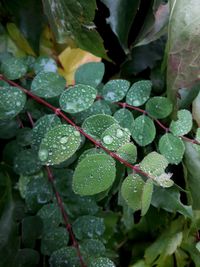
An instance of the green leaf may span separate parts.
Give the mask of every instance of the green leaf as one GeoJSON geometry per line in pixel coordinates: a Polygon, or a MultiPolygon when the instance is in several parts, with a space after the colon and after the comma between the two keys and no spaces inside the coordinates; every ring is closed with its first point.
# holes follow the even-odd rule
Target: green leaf
{"type": "Polygon", "coordinates": [[[128,80],[117,79],[115,80],[111,80],[107,82],[104,86],[102,90],[102,95],[106,101],[113,102],[121,101],[125,96],[130,86],[130,82],[126,81],[128,80]]]}
{"type": "Polygon", "coordinates": [[[157,208],[161,208],[169,212],[175,213],[173,212],[178,212],[186,217],[192,218],[193,214],[192,215],[192,210],[191,206],[184,205],[180,200],[180,193],[176,188],[172,187],[166,189],[161,187],[155,187],[154,194],[153,192],[152,200],[151,204],[155,207],[157,208]]]}
{"type": "Polygon", "coordinates": [[[59,208],[58,208],[57,204],[50,203],[52,204],[47,204],[42,206],[42,208],[38,211],[37,216],[38,216],[42,219],[43,223],[43,232],[48,232],[49,230],[49,229],[58,227],[59,225],[62,221],[61,213],[59,208]]]}
{"type": "Polygon", "coordinates": [[[178,137],[174,136],[170,133],[166,133],[160,138],[159,143],[159,149],[162,155],[164,155],[168,162],[172,164],[178,164],[180,163],[182,159],[184,154],[185,148],[183,141],[178,137]]]}
{"type": "Polygon", "coordinates": [[[32,141],[32,129],[27,127],[23,127],[25,128],[22,128],[17,131],[16,140],[19,145],[23,147],[25,147],[31,145],[32,141]]]}
{"type": "Polygon", "coordinates": [[[55,60],[51,58],[45,56],[41,56],[37,58],[34,63],[33,68],[35,73],[38,74],[40,72],[55,72],[56,74],[57,70],[57,65],[55,60]]]}
{"type": "Polygon", "coordinates": [[[60,97],[59,101],[61,109],[69,113],[75,113],[83,111],[89,108],[93,103],[96,97],[97,93],[96,89],[88,85],[81,84],[77,84],[79,85],[76,85],[63,92],[60,97]]]}
{"type": "Polygon", "coordinates": [[[137,147],[132,143],[127,143],[123,145],[117,150],[117,154],[123,159],[132,164],[134,164],[136,162],[137,158],[137,147]]]}
{"type": "Polygon", "coordinates": [[[126,96],[126,101],[129,105],[136,106],[140,106],[142,105],[149,99],[151,91],[152,86],[152,82],[148,80],[142,80],[133,84],[130,88],[126,96]]]}
{"type": "Polygon", "coordinates": [[[60,267],[67,266],[80,267],[80,260],[77,255],[77,251],[76,251],[75,247],[70,247],[68,246],[55,251],[53,253],[50,257],[49,261],[50,267],[60,267]]]}
{"type": "Polygon", "coordinates": [[[22,242],[25,247],[34,248],[36,240],[36,239],[40,237],[42,233],[42,226],[43,228],[42,220],[37,216],[27,216],[29,217],[25,217],[22,221],[22,242]]]}
{"type": "Polygon", "coordinates": [[[22,111],[26,102],[26,96],[21,90],[16,87],[7,86],[5,87],[0,88],[0,120],[8,120],[13,118],[22,111]]]}
{"type": "Polygon", "coordinates": [[[140,2],[140,0],[133,1],[127,0],[122,1],[118,0],[113,1],[111,0],[100,0],[108,7],[110,14],[110,16],[106,19],[107,23],[109,23],[112,30],[114,32],[118,39],[121,45],[125,52],[128,52],[128,46],[127,41],[128,43],[128,37],[131,26],[137,12],[139,8],[140,2]]]}
{"type": "Polygon", "coordinates": [[[145,107],[149,115],[153,117],[158,119],[162,119],[168,116],[172,111],[172,104],[170,100],[164,97],[162,97],[156,96],[158,97],[153,97],[148,100],[145,107]]]}
{"type": "Polygon", "coordinates": [[[185,143],[185,149],[186,147],[184,158],[184,174],[189,191],[189,195],[191,198],[191,203],[194,210],[198,210],[200,206],[199,189],[200,191],[200,153],[195,149],[193,144],[186,142],[185,143]]]}
{"type": "Polygon", "coordinates": [[[123,198],[129,207],[134,211],[140,210],[142,206],[142,197],[144,185],[145,184],[143,180],[139,175],[135,174],[133,175],[131,175],[127,176],[125,180],[123,181],[121,189],[121,193],[123,198]]]}
{"type": "Polygon", "coordinates": [[[102,218],[97,217],[89,215],[85,215],[80,217],[75,220],[72,226],[73,227],[73,231],[77,239],[82,240],[88,238],[98,238],[103,235],[103,234],[105,230],[104,219],[102,218]]]}
{"type": "Polygon", "coordinates": [[[86,257],[92,257],[90,256],[98,257],[104,255],[106,251],[106,249],[104,245],[100,240],[94,239],[85,239],[81,242],[80,243],[80,249],[85,258],[86,257]]]}
{"type": "Polygon", "coordinates": [[[105,114],[110,115],[112,114],[110,107],[105,100],[97,100],[86,110],[78,113],[74,113],[73,116],[75,119],[76,123],[80,124],[83,123],[84,120],[93,115],[101,114],[105,114]]]}
{"type": "Polygon", "coordinates": [[[56,1],[56,3],[52,0],[49,1],[45,0],[43,2],[45,14],[46,14],[52,29],[59,44],[60,43],[65,43],[71,39],[75,42],[78,47],[91,53],[97,56],[107,58],[105,50],[103,46],[103,41],[99,34],[95,29],[95,26],[92,21],[94,20],[96,5],[96,1],[94,0],[88,2],[83,0],[73,1],[71,0],[66,2],[62,0],[56,1]]]}
{"type": "Polygon", "coordinates": [[[179,136],[187,134],[192,128],[192,114],[187,110],[179,110],[177,116],[178,116],[178,120],[174,121],[171,122],[170,126],[170,130],[174,135],[179,136]]]}
{"type": "Polygon", "coordinates": [[[42,165],[37,156],[36,152],[31,149],[25,149],[27,150],[23,150],[18,153],[14,160],[14,171],[18,174],[27,175],[31,175],[41,170],[42,165]]]}
{"type": "Polygon", "coordinates": [[[53,128],[45,134],[45,136],[41,143],[39,151],[39,157],[43,164],[54,165],[54,164],[58,164],[66,160],[72,156],[76,151],[79,147],[81,140],[80,133],[73,127],[69,125],[60,125],[53,128]]]}
{"type": "Polygon", "coordinates": [[[112,125],[113,124],[118,122],[111,116],[103,114],[98,114],[89,117],[84,121],[82,127],[85,132],[90,135],[96,139],[100,139],[101,137],[101,136],[106,129],[112,125]]]}
{"type": "Polygon", "coordinates": [[[140,166],[141,170],[143,170],[143,171],[151,176],[155,177],[161,175],[165,170],[168,165],[169,164],[167,159],[162,155],[154,151],[145,156],[144,159],[141,161],[140,166]]]}
{"type": "Polygon", "coordinates": [[[123,108],[118,110],[114,113],[113,117],[117,120],[121,127],[126,128],[128,128],[131,132],[134,126],[134,118],[132,112],[127,109],[123,108]]]}
{"type": "Polygon", "coordinates": [[[48,202],[52,199],[52,190],[51,186],[46,177],[37,177],[31,176],[31,178],[29,182],[26,187],[25,198],[25,200],[27,207],[28,210],[34,212],[38,211],[41,207],[43,205],[48,202]]]}
{"type": "Polygon", "coordinates": [[[58,74],[53,72],[46,72],[42,71],[44,72],[40,72],[36,75],[31,84],[31,89],[32,93],[33,93],[40,97],[49,98],[58,96],[64,91],[66,84],[66,82],[64,78],[58,74]]]}
{"type": "Polygon", "coordinates": [[[42,235],[41,246],[41,253],[45,255],[50,255],[55,251],[63,247],[66,247],[68,244],[69,239],[69,235],[67,231],[64,227],[57,227],[55,228],[50,228],[42,235]]]}
{"type": "Polygon", "coordinates": [[[54,114],[48,114],[50,115],[45,115],[39,118],[34,125],[32,132],[32,147],[37,150],[39,150],[39,147],[42,140],[47,132],[51,129],[61,124],[61,122],[59,118],[54,114]]]}
{"type": "Polygon", "coordinates": [[[182,1],[170,1],[170,16],[169,21],[168,36],[167,55],[168,59],[167,66],[167,89],[169,97],[173,100],[174,106],[176,108],[177,95],[178,89],[186,87],[187,89],[191,88],[198,79],[199,73],[199,62],[200,58],[199,51],[200,41],[198,37],[200,29],[200,19],[198,15],[200,7],[200,1],[194,1],[192,5],[188,0],[184,0],[182,1]]]}
{"type": "Polygon", "coordinates": [[[150,206],[153,192],[153,183],[152,179],[147,179],[146,183],[144,185],[142,193],[141,206],[141,216],[144,216],[147,212],[150,206]]]}
{"type": "Polygon", "coordinates": [[[76,71],[75,74],[75,84],[84,84],[89,85],[95,88],[96,87],[101,83],[105,71],[105,67],[103,63],[101,62],[90,62],[80,66],[76,71]]]}
{"type": "Polygon", "coordinates": [[[17,132],[17,131],[20,126],[16,119],[14,119],[7,121],[8,120],[2,121],[0,119],[0,138],[3,139],[9,139],[15,136],[17,132]]]}
{"type": "Polygon", "coordinates": [[[135,120],[134,128],[132,129],[131,134],[134,139],[138,145],[139,144],[141,146],[145,146],[151,143],[154,139],[156,134],[156,130],[154,124],[154,122],[150,118],[145,115],[138,116],[135,120]]]}
{"type": "Polygon", "coordinates": [[[110,259],[103,257],[98,258],[94,259],[88,267],[116,267],[116,266],[110,259]]]}
{"type": "Polygon", "coordinates": [[[99,154],[92,154],[94,155],[89,155],[80,162],[75,170],[73,177],[73,181],[72,186],[75,193],[82,195],[93,195],[99,193],[108,189],[113,183],[115,179],[115,162],[109,155],[99,154]]]}
{"type": "Polygon", "coordinates": [[[27,65],[25,59],[21,58],[8,57],[2,61],[1,68],[0,68],[2,73],[7,79],[14,80],[18,79],[22,77],[26,74],[27,70],[27,65]]]}
{"type": "Polygon", "coordinates": [[[123,145],[129,142],[130,140],[130,135],[131,135],[130,131],[126,128],[125,129],[120,126],[117,124],[113,124],[105,130],[101,136],[102,144],[107,148],[110,150],[116,150],[123,145]]]}

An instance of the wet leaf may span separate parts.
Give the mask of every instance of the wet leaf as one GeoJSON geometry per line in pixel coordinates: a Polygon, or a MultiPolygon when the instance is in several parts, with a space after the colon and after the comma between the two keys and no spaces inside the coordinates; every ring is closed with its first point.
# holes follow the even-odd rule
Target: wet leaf
{"type": "Polygon", "coordinates": [[[127,109],[123,108],[118,110],[114,113],[113,117],[117,120],[121,127],[126,128],[128,128],[131,132],[134,126],[134,119],[133,114],[127,109]]]}
{"type": "Polygon", "coordinates": [[[117,79],[115,80],[111,80],[105,84],[102,90],[102,95],[106,101],[113,102],[121,101],[125,96],[130,86],[130,84],[127,80],[117,79]]]}
{"type": "Polygon", "coordinates": [[[39,151],[39,158],[43,164],[53,165],[58,164],[66,160],[72,156],[76,151],[79,147],[81,140],[80,133],[73,127],[69,125],[60,125],[51,129],[47,132],[42,140],[39,151]]]}
{"type": "Polygon", "coordinates": [[[117,150],[117,154],[123,159],[132,164],[136,162],[137,158],[137,147],[132,143],[127,143],[123,145],[117,150]]]}
{"type": "Polygon", "coordinates": [[[113,183],[115,179],[115,162],[110,156],[102,154],[91,154],[93,155],[89,155],[82,160],[80,162],[75,170],[73,177],[73,180],[72,187],[75,193],[82,195],[93,195],[104,191],[108,189],[113,183]]]}
{"type": "Polygon", "coordinates": [[[187,134],[192,128],[192,114],[187,110],[179,110],[177,114],[178,118],[176,121],[172,121],[170,125],[170,130],[174,135],[179,136],[187,134]]]}
{"type": "Polygon", "coordinates": [[[49,260],[50,267],[60,267],[67,266],[80,267],[80,261],[77,255],[77,252],[75,248],[73,247],[68,247],[70,246],[66,247],[65,247],[58,250],[54,251],[49,260]]]}
{"type": "Polygon", "coordinates": [[[23,58],[8,57],[3,60],[0,68],[2,73],[7,79],[14,80],[18,79],[22,77],[26,74],[27,70],[27,65],[25,59],[23,58]]]}
{"type": "Polygon", "coordinates": [[[26,101],[26,96],[21,90],[16,87],[7,86],[5,87],[0,88],[0,119],[3,120],[8,120],[13,118],[18,114],[21,112],[25,105],[26,101]]]}
{"type": "Polygon", "coordinates": [[[142,105],[149,99],[151,91],[152,85],[151,81],[146,80],[142,80],[135,83],[131,86],[126,96],[126,100],[127,104],[134,106],[140,106],[142,105]]]}
{"type": "Polygon", "coordinates": [[[170,100],[164,97],[162,97],[156,96],[158,97],[153,97],[148,100],[145,107],[149,115],[153,117],[158,119],[162,119],[168,116],[172,111],[172,104],[170,100]]]}
{"type": "Polygon", "coordinates": [[[80,217],[75,220],[72,226],[73,226],[73,230],[77,239],[82,240],[86,239],[87,238],[98,238],[103,235],[103,234],[105,230],[104,220],[105,219],[94,216],[89,215],[85,215],[80,217]]]}
{"type": "Polygon", "coordinates": [[[120,126],[121,125],[115,124],[113,124],[105,130],[102,134],[101,136],[102,144],[107,148],[110,150],[114,151],[116,150],[123,145],[129,142],[130,140],[130,135],[131,135],[130,131],[126,128],[125,129],[120,126]]]}
{"type": "Polygon", "coordinates": [[[170,133],[166,133],[160,138],[159,143],[159,149],[162,155],[164,155],[168,162],[172,164],[178,164],[180,163],[182,159],[184,154],[185,148],[183,141],[178,137],[175,136],[170,133]]]}
{"type": "Polygon", "coordinates": [[[35,73],[38,74],[38,73],[43,71],[44,72],[55,72],[56,74],[57,70],[57,65],[55,60],[49,57],[45,56],[41,56],[37,58],[34,63],[33,68],[35,73]]]}
{"type": "Polygon", "coordinates": [[[142,198],[143,188],[145,183],[144,182],[140,176],[136,174],[132,175],[130,175],[123,181],[121,189],[121,193],[123,198],[129,207],[134,211],[140,210],[142,206],[142,198]]]}
{"type": "Polygon", "coordinates": [[[72,87],[71,87],[62,93],[59,100],[60,106],[63,111],[70,113],[77,113],[83,111],[87,109],[93,104],[97,94],[97,92],[95,88],[91,86],[82,84],[78,84],[72,87]]]}
{"type": "Polygon", "coordinates": [[[33,80],[31,85],[31,89],[32,93],[36,94],[36,95],[41,97],[48,98],[54,97],[59,95],[64,91],[66,84],[66,83],[65,79],[58,74],[53,72],[48,72],[42,71],[37,74],[33,80]]]}
{"type": "Polygon", "coordinates": [[[149,144],[154,140],[156,133],[156,131],[154,123],[150,118],[145,115],[141,115],[135,119],[134,126],[134,127],[131,132],[132,137],[133,137],[137,144],[138,144],[141,146],[145,146],[149,144]]]}
{"type": "Polygon", "coordinates": [[[144,216],[147,212],[149,209],[151,202],[153,191],[153,183],[152,179],[147,179],[146,183],[144,185],[142,193],[141,208],[141,216],[144,216]]]}
{"type": "Polygon", "coordinates": [[[116,266],[110,259],[102,257],[98,258],[97,258],[93,261],[92,262],[88,267],[116,267],[116,266]]]}

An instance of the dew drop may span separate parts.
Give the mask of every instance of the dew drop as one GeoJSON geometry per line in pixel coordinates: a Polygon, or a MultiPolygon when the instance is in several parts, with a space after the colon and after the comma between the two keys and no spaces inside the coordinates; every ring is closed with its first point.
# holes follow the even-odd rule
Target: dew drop
{"type": "Polygon", "coordinates": [[[122,138],[124,135],[123,131],[121,129],[117,129],[116,135],[118,138],[122,138]]]}
{"type": "Polygon", "coordinates": [[[109,145],[110,144],[113,142],[113,138],[111,136],[107,135],[103,137],[103,141],[104,143],[109,145]]]}
{"type": "Polygon", "coordinates": [[[60,138],[60,143],[63,144],[67,143],[68,139],[69,138],[65,136],[60,138]]]}
{"type": "Polygon", "coordinates": [[[48,156],[48,150],[46,149],[41,149],[39,152],[39,157],[41,161],[43,161],[47,160],[48,156]]]}
{"type": "Polygon", "coordinates": [[[74,135],[78,137],[79,135],[80,137],[80,133],[77,131],[72,132],[74,133],[74,135]]]}
{"type": "Polygon", "coordinates": [[[21,102],[17,101],[16,104],[16,105],[18,108],[21,104],[21,102]]]}

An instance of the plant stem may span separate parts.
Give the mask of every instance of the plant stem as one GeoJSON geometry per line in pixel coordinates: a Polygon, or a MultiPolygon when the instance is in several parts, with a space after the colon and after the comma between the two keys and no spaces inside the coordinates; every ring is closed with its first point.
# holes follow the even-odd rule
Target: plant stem
{"type": "MultiPolygon", "coordinates": [[[[86,265],[84,263],[80,250],[79,245],[74,235],[71,224],[70,224],[67,212],[65,210],[62,199],[59,193],[56,188],[54,181],[54,177],[51,170],[49,166],[45,166],[45,168],[47,172],[48,179],[52,187],[54,194],[55,194],[58,206],[60,209],[62,216],[66,229],[69,234],[70,238],[72,242],[72,246],[75,247],[76,251],[77,251],[77,255],[79,259],[81,266],[82,267],[86,267],[86,265]]],[[[31,126],[34,127],[34,123],[30,112],[27,112],[27,115],[29,119],[31,126]]]]}

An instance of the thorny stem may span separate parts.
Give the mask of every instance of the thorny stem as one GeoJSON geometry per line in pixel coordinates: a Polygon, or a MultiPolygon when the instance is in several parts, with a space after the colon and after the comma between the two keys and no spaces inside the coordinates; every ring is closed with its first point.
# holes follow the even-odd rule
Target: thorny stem
{"type": "MultiPolygon", "coordinates": [[[[72,242],[72,246],[77,250],[77,255],[79,259],[81,266],[82,267],[86,267],[86,265],[84,263],[80,250],[79,245],[74,235],[71,224],[70,224],[67,212],[65,210],[62,199],[59,193],[56,189],[54,182],[54,177],[51,170],[49,166],[45,166],[46,172],[47,170],[48,179],[51,184],[53,191],[56,197],[57,203],[60,209],[62,216],[66,229],[69,234],[70,238],[72,242]]],[[[30,112],[27,112],[27,115],[29,119],[31,126],[34,127],[34,122],[33,120],[30,112]]]]}

